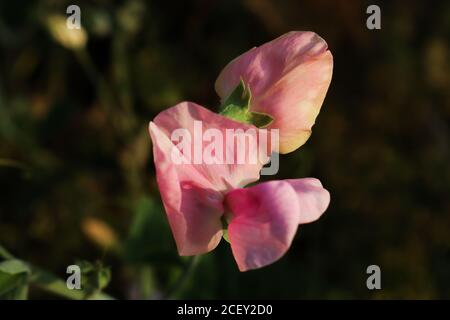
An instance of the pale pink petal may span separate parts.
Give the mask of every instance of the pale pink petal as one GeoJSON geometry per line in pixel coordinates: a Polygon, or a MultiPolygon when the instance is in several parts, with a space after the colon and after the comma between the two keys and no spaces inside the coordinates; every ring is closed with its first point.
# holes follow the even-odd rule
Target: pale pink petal
{"type": "Polygon", "coordinates": [[[218,190],[224,191],[229,190],[230,187],[235,188],[242,187],[259,179],[259,174],[262,167],[268,160],[267,153],[258,142],[258,129],[253,126],[234,121],[221,115],[214,113],[203,107],[191,102],[183,102],[162,112],[155,117],[154,122],[169,139],[173,131],[180,128],[187,129],[191,135],[192,139],[191,147],[191,162],[194,162],[194,158],[195,148],[201,147],[204,151],[209,143],[201,140],[202,137],[194,133],[194,121],[201,121],[203,134],[210,129],[214,129],[219,130],[223,138],[222,142],[223,148],[223,159],[225,163],[227,153],[233,155],[228,163],[208,164],[203,163],[199,164],[192,163],[196,170],[200,173],[218,190]],[[234,152],[232,152],[233,144],[227,143],[226,138],[228,129],[237,134],[240,132],[247,133],[246,139],[246,143],[238,143],[238,138],[234,139],[234,152]],[[243,161],[239,162],[237,146],[242,147],[243,161]]]}
{"type": "Polygon", "coordinates": [[[231,217],[228,232],[233,254],[240,270],[245,271],[262,267],[274,262],[283,256],[290,246],[298,226],[299,207],[297,194],[289,183],[284,181],[271,181],[247,188],[233,190],[226,195],[226,207],[231,217]]]}
{"type": "Polygon", "coordinates": [[[215,87],[217,92],[222,99],[226,99],[242,78],[250,88],[252,95],[251,110],[269,114],[275,119],[268,128],[280,128],[280,153],[287,153],[293,151],[305,143],[311,133],[311,129],[319,112],[332,78],[333,59],[325,41],[313,32],[290,32],[278,38],[259,47],[254,48],[231,61],[222,71],[217,79],[215,87]]]}
{"type": "Polygon", "coordinates": [[[180,255],[198,255],[213,250],[221,240],[222,232],[222,227],[220,219],[223,213],[222,200],[222,194],[214,190],[214,186],[190,164],[175,165],[171,160],[170,156],[173,145],[169,138],[151,121],[150,132],[153,143],[153,150],[157,181],[162,199],[171,229],[180,255]]]}
{"type": "Polygon", "coordinates": [[[300,208],[299,223],[303,224],[312,222],[316,220],[324,213],[328,206],[330,201],[330,195],[328,191],[324,189],[320,181],[314,178],[304,178],[302,179],[293,179],[283,180],[287,182],[293,187],[297,194],[300,208]]]}
{"type": "MultiPolygon", "coordinates": [[[[168,218],[180,255],[194,255],[207,252],[215,248],[220,240],[222,232],[222,227],[220,218],[223,213],[222,201],[223,193],[233,188],[241,187],[259,179],[259,172],[263,164],[256,159],[255,163],[244,162],[240,165],[235,158],[231,164],[204,164],[202,157],[200,163],[194,164],[194,147],[206,148],[210,143],[203,140],[202,134],[209,129],[215,129],[226,140],[226,129],[258,130],[252,126],[242,124],[216,114],[196,104],[188,102],[183,102],[160,113],[149,126],[150,133],[153,143],[153,151],[158,185],[168,218]],[[172,156],[174,149],[179,150],[179,141],[171,141],[173,132],[178,129],[186,129],[191,138],[187,149],[191,151],[190,159],[183,158],[187,163],[174,162],[172,156]],[[194,132],[195,121],[201,121],[202,133],[194,132]]],[[[253,145],[249,144],[244,151],[248,158],[248,154],[258,154],[258,145],[256,140],[253,145]]],[[[226,141],[222,141],[223,148],[231,148],[226,141]]],[[[227,150],[222,150],[225,156],[227,150]]]]}

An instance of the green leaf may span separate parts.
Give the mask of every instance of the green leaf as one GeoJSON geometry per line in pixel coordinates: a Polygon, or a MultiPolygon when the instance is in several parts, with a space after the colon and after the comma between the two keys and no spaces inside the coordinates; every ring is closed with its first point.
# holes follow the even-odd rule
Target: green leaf
{"type": "Polygon", "coordinates": [[[3,297],[19,285],[22,279],[21,275],[11,275],[0,272],[0,297],[3,297]]]}
{"type": "Polygon", "coordinates": [[[109,283],[111,279],[111,271],[109,267],[105,267],[101,262],[92,263],[88,261],[77,261],[76,264],[80,267],[82,276],[82,286],[83,290],[87,293],[87,296],[91,296],[99,292],[105,288],[109,283]]]}
{"type": "Polygon", "coordinates": [[[0,263],[0,299],[18,299],[22,300],[27,298],[28,290],[28,281],[29,275],[31,271],[28,265],[23,262],[23,261],[15,259],[10,259],[12,260],[7,260],[0,263]]]}
{"type": "Polygon", "coordinates": [[[41,289],[59,296],[64,297],[69,299],[80,300],[88,298],[95,300],[112,300],[113,298],[107,294],[99,291],[96,291],[91,288],[88,290],[71,290],[67,288],[66,282],[49,272],[33,266],[32,271],[32,275],[30,279],[30,282],[37,287],[41,289]]]}
{"type": "Polygon", "coordinates": [[[25,274],[15,275],[10,275],[6,276],[5,274],[0,274],[0,300],[23,300],[27,299],[28,289],[28,278],[25,274]]]}
{"type": "Polygon", "coordinates": [[[111,279],[111,270],[108,268],[103,268],[97,272],[97,287],[101,290],[103,290],[109,283],[111,279]]]}
{"type": "Polygon", "coordinates": [[[30,269],[28,265],[24,262],[20,260],[16,259],[10,259],[12,260],[7,260],[0,263],[0,272],[6,273],[7,274],[14,275],[22,273],[29,273],[30,269]]]}

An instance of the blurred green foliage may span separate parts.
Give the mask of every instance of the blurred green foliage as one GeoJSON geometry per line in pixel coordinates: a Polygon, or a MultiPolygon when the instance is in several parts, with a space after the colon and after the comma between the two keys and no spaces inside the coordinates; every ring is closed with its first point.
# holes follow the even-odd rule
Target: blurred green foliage
{"type": "Polygon", "coordinates": [[[19,260],[13,259],[9,259],[11,260],[4,261],[0,263],[0,296],[9,299],[24,299],[27,297],[28,285],[28,277],[31,271],[29,267],[26,264],[19,260]]]}
{"type": "MultiPolygon", "coordinates": [[[[0,243],[17,257],[65,277],[66,267],[78,260],[100,261],[111,269],[112,277],[106,291],[117,298],[164,298],[190,262],[177,256],[156,185],[147,124],[158,112],[183,100],[190,100],[217,110],[219,100],[213,89],[214,80],[223,66],[239,54],[291,30],[313,30],[326,40],[334,56],[334,76],[321,113],[308,143],[296,152],[281,157],[279,178],[314,176],[321,180],[332,195],[330,208],[318,222],[301,228],[288,254],[280,261],[264,269],[243,273],[238,271],[227,243],[223,241],[215,251],[202,257],[194,272],[173,296],[181,298],[450,298],[450,159],[449,155],[450,81],[450,2],[430,3],[423,1],[378,1],[382,14],[382,30],[367,31],[365,10],[371,1],[280,1],[258,0],[232,1],[79,1],[87,43],[75,37],[68,45],[52,30],[71,1],[18,1],[0,2],[0,243]],[[382,291],[369,291],[366,287],[366,266],[377,263],[382,269],[382,291]]],[[[55,297],[31,286],[30,298],[55,297]]],[[[21,280],[26,271],[12,279],[21,280]]]]}

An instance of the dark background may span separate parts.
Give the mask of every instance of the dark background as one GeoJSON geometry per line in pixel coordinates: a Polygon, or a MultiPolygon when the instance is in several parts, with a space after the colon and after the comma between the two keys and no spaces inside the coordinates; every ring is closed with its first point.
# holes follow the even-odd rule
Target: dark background
{"type": "MultiPolygon", "coordinates": [[[[105,292],[120,298],[156,298],[169,291],[182,272],[185,260],[178,257],[160,200],[147,129],[148,122],[159,112],[183,100],[191,100],[215,110],[219,102],[212,86],[221,69],[238,54],[292,30],[313,30],[327,41],[334,58],[334,73],[331,85],[310,139],[300,150],[280,158],[280,172],[275,178],[318,177],[331,194],[331,205],[319,222],[301,227],[290,250],[279,262],[260,270],[239,273],[228,244],[223,241],[215,251],[204,256],[186,283],[172,292],[176,298],[450,298],[450,169],[449,162],[450,76],[450,1],[378,1],[382,16],[382,30],[368,30],[366,8],[375,2],[341,0],[287,1],[252,0],[242,1],[18,1],[1,1],[0,8],[0,244],[18,257],[65,277],[66,266],[78,260],[101,261],[112,269],[112,280],[105,292]],[[72,49],[63,46],[49,22],[55,14],[66,18],[65,10],[70,3],[81,6],[81,22],[87,33],[87,45],[78,44],[72,49]],[[382,275],[382,290],[369,291],[366,287],[366,267],[372,264],[380,265],[382,275]]],[[[31,287],[30,298],[55,298],[42,291],[31,287]]]]}

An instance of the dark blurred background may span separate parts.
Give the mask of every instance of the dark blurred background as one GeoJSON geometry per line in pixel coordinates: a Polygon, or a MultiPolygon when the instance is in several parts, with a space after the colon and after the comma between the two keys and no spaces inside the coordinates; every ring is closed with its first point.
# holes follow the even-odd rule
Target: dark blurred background
{"type": "MultiPolygon", "coordinates": [[[[332,195],[331,206],[318,222],[301,227],[291,248],[283,259],[269,267],[245,273],[239,273],[227,243],[223,241],[215,251],[204,256],[185,285],[172,292],[176,298],[450,298],[450,161],[449,151],[450,90],[450,1],[273,1],[267,0],[221,1],[200,0],[190,1],[1,1],[0,8],[0,244],[20,258],[65,277],[66,266],[78,260],[99,261],[111,267],[112,279],[105,292],[120,298],[156,298],[171,290],[183,270],[186,259],[178,258],[157,188],[147,124],[157,113],[183,100],[195,101],[214,110],[220,102],[214,91],[214,79],[228,62],[241,53],[291,30],[313,30],[327,41],[335,59],[333,80],[310,140],[296,152],[281,157],[278,179],[311,176],[319,178],[332,195]],[[67,39],[66,9],[71,3],[80,6],[84,35],[67,39]],[[380,265],[382,275],[382,290],[369,291],[366,287],[366,267],[372,264],[380,265]],[[370,3],[381,6],[382,30],[368,30],[366,8],[370,3]]],[[[30,298],[55,298],[41,290],[31,287],[30,298]]]]}

